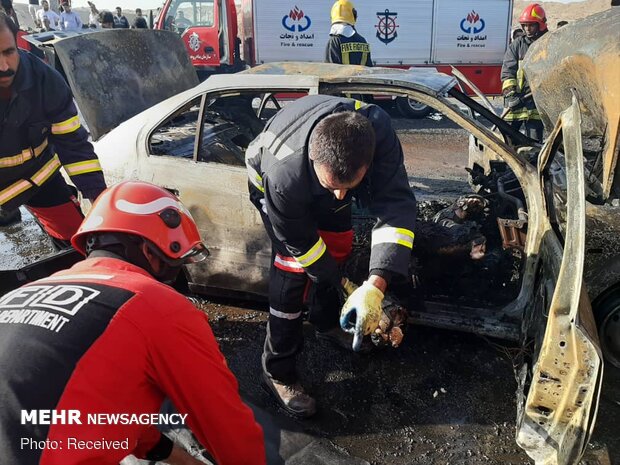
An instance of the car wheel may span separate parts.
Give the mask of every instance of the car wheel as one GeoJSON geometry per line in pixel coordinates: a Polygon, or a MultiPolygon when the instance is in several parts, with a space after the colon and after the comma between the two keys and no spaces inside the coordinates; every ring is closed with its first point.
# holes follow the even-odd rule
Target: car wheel
{"type": "Polygon", "coordinates": [[[432,108],[420,102],[404,97],[397,97],[396,100],[396,105],[401,114],[406,117],[411,118],[422,118],[428,115],[432,110],[432,108]]]}
{"type": "Polygon", "coordinates": [[[597,324],[602,351],[606,362],[620,369],[620,289],[617,289],[606,296],[594,306],[594,311],[597,324]]]}

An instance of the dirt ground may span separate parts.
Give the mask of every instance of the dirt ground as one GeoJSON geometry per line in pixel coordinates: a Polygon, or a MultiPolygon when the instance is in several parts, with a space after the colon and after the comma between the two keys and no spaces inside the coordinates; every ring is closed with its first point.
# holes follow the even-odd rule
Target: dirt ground
{"type": "MultiPolygon", "coordinates": [[[[373,465],[446,464],[461,465],[496,464],[516,465],[532,463],[514,441],[516,411],[515,392],[517,386],[513,375],[511,354],[517,349],[498,340],[490,340],[467,334],[422,327],[411,327],[399,349],[386,349],[364,356],[350,353],[315,338],[313,329],[306,324],[304,353],[300,360],[299,369],[304,383],[317,400],[319,407],[317,416],[309,420],[294,422],[301,432],[328,441],[346,456],[357,457],[373,465]]],[[[269,411],[278,410],[270,396],[257,386],[260,373],[260,355],[265,332],[266,312],[240,308],[212,302],[200,306],[207,314],[231,369],[237,376],[242,394],[254,405],[269,411]]],[[[607,370],[596,429],[588,452],[589,464],[620,464],[620,440],[618,433],[620,372],[607,370]]]]}
{"type": "MultiPolygon", "coordinates": [[[[293,419],[280,412],[268,394],[259,386],[261,354],[267,315],[267,304],[203,301],[200,306],[207,314],[231,369],[237,377],[243,397],[253,407],[269,438],[270,463],[280,465],[347,464],[399,465],[422,464],[428,465],[527,464],[532,463],[515,443],[516,385],[512,365],[512,356],[517,348],[499,340],[491,340],[468,334],[423,327],[410,327],[402,346],[397,349],[387,349],[365,356],[349,353],[316,339],[310,326],[305,327],[305,349],[299,367],[303,382],[318,401],[319,411],[316,417],[303,421],[293,419]]],[[[421,121],[395,120],[418,199],[432,192],[447,199],[467,190],[462,168],[466,162],[467,136],[448,123],[431,119],[421,121]]],[[[620,371],[606,368],[597,423],[586,464],[620,464],[620,371]]],[[[37,257],[49,250],[49,245],[30,217],[24,223],[0,230],[0,268],[8,268],[37,257]]]]}

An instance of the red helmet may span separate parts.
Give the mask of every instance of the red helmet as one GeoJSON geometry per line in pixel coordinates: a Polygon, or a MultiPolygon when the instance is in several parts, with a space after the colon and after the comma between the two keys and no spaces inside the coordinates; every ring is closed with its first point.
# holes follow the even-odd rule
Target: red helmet
{"type": "Polygon", "coordinates": [[[86,254],[86,238],[93,232],[118,232],[139,236],[150,241],[161,251],[164,257],[176,262],[188,263],[203,260],[208,254],[208,250],[202,241],[196,225],[190,213],[177,198],[167,190],[149,183],[136,181],[127,181],[115,185],[107,189],[98,197],[76,233],[71,240],[74,247],[82,254],[86,254]]]}
{"type": "Polygon", "coordinates": [[[546,15],[544,10],[539,4],[535,3],[529,5],[524,9],[519,18],[519,23],[537,23],[539,26],[539,31],[542,32],[547,30],[546,20],[546,15]]]}

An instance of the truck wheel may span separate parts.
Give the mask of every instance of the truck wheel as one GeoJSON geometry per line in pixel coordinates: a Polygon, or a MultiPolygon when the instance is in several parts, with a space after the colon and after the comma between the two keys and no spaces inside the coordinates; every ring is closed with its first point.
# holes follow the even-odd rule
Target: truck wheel
{"type": "Polygon", "coordinates": [[[404,97],[397,97],[396,100],[396,105],[401,114],[406,117],[411,118],[422,118],[428,115],[432,110],[429,106],[417,101],[404,97]]]}
{"type": "Polygon", "coordinates": [[[606,362],[620,369],[620,289],[616,289],[605,297],[595,305],[594,310],[602,351],[606,362]]]}

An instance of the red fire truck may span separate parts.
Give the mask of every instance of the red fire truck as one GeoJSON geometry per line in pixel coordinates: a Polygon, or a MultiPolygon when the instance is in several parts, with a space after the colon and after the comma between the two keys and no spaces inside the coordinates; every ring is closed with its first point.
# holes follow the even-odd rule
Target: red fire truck
{"type": "MultiPolygon", "coordinates": [[[[510,37],[513,0],[354,0],[358,15],[356,29],[369,41],[373,61],[376,66],[433,68],[450,75],[453,65],[486,95],[497,95],[501,92],[500,71],[503,56],[510,37]]],[[[331,0],[242,0],[236,5],[234,0],[166,0],[155,21],[155,28],[173,30],[180,34],[185,43],[192,62],[199,73],[232,72],[261,63],[285,61],[323,61],[326,42],[329,34],[331,0]]],[[[413,117],[426,112],[414,102],[406,102],[405,107],[399,106],[403,112],[413,117]]]]}

